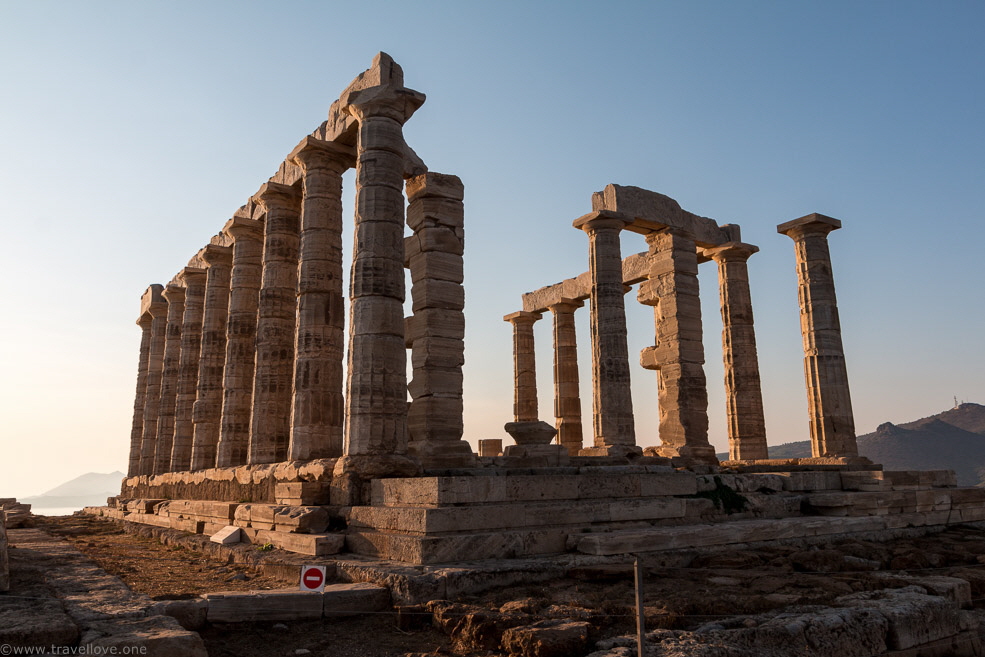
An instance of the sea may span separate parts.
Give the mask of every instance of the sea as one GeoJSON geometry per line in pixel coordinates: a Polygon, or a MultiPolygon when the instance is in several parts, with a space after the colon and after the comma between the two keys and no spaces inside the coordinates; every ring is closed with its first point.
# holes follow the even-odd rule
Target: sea
{"type": "Polygon", "coordinates": [[[34,515],[55,516],[59,516],[72,515],[74,512],[79,511],[84,507],[80,506],[60,507],[52,507],[44,508],[31,505],[33,506],[31,510],[34,515]]]}

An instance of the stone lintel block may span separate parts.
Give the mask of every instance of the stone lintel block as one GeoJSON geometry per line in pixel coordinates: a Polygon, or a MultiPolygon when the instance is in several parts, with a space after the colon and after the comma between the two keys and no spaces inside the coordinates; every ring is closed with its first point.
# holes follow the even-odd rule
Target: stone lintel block
{"type": "Polygon", "coordinates": [[[796,230],[809,229],[825,233],[841,228],[841,221],[819,213],[814,213],[777,225],[777,232],[781,234],[789,235],[796,230]]]}
{"type": "MultiPolygon", "coordinates": [[[[416,284],[425,280],[431,280],[448,281],[461,284],[464,279],[464,261],[462,255],[433,251],[407,256],[412,282],[416,284]]],[[[414,240],[413,236],[404,240],[414,240]]]]}
{"type": "Polygon", "coordinates": [[[735,239],[732,232],[720,226],[712,219],[699,216],[683,210],[677,201],[665,195],[638,187],[609,184],[603,191],[593,194],[592,201],[593,209],[621,212],[634,218],[632,229],[636,232],[646,233],[665,228],[676,229],[694,236],[695,241],[702,246],[716,246],[735,239]]]}
{"type": "Polygon", "coordinates": [[[269,591],[207,593],[204,597],[208,603],[207,618],[208,622],[244,622],[298,620],[321,618],[323,613],[323,595],[318,592],[291,590],[271,590],[269,591]]]}
{"type": "Polygon", "coordinates": [[[413,201],[419,197],[439,197],[462,201],[464,197],[464,185],[458,176],[433,172],[430,172],[407,179],[406,184],[406,192],[409,200],[413,201]]]}
{"type": "Polygon", "coordinates": [[[412,230],[416,231],[426,226],[444,226],[454,228],[464,227],[464,205],[459,201],[436,197],[422,197],[407,205],[406,223],[412,230]]]}
{"type": "Polygon", "coordinates": [[[443,309],[459,311],[463,310],[465,306],[465,289],[460,283],[444,280],[425,278],[413,283],[411,291],[412,297],[412,308],[414,312],[427,309],[443,309]]]}

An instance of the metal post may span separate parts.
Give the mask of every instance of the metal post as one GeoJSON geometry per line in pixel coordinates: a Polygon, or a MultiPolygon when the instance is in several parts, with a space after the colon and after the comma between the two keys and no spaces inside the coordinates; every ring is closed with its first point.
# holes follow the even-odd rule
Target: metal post
{"type": "Polygon", "coordinates": [[[638,649],[638,657],[644,657],[645,625],[643,583],[643,575],[639,557],[634,558],[634,578],[636,602],[637,637],[638,649]]]}

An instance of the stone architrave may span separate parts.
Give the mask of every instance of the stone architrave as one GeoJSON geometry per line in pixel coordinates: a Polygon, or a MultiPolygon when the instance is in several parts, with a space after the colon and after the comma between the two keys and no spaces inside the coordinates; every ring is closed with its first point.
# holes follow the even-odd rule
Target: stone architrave
{"type": "Polygon", "coordinates": [[[154,463],[157,441],[164,354],[166,341],[168,304],[162,296],[163,286],[154,284],[143,294],[141,308],[143,314],[148,314],[152,317],[151,332],[151,339],[148,358],[146,390],[144,400],[143,432],[141,442],[139,474],[144,475],[154,474],[154,463]]]}
{"type": "Polygon", "coordinates": [[[170,471],[171,457],[174,436],[176,403],[181,350],[181,341],[185,296],[185,287],[173,283],[166,286],[162,294],[168,305],[165,348],[161,381],[160,406],[158,417],[157,441],[155,450],[153,474],[162,474],[170,471]]]}
{"type": "Polygon", "coordinates": [[[514,422],[538,422],[538,398],[536,378],[536,360],[533,325],[537,321],[542,318],[542,314],[519,311],[504,316],[503,320],[512,324],[513,328],[514,392],[514,422]]]}
{"type": "Polygon", "coordinates": [[[795,246],[799,293],[801,327],[805,357],[805,370],[813,457],[850,457],[858,455],[853,413],[827,237],[828,233],[841,227],[840,220],[815,213],[777,226],[777,231],[793,239],[795,246]]]}
{"type": "Polygon", "coordinates": [[[649,274],[646,282],[641,285],[638,297],[640,302],[654,307],[656,334],[656,346],[645,348],[640,355],[643,368],[659,371],[658,387],[660,456],[680,456],[717,464],[714,449],[708,441],[707,386],[703,367],[704,357],[700,301],[697,275],[698,271],[697,248],[693,238],[679,231],[661,230],[647,234],[649,274]]]}
{"type": "Polygon", "coordinates": [[[747,265],[748,258],[759,250],[755,245],[733,242],[706,251],[717,264],[721,311],[723,326],[722,336],[729,448],[729,459],[734,460],[756,460],[768,458],[768,451],[760,377],[747,265]]]}
{"type": "Polygon", "coordinates": [[[296,187],[267,182],[254,197],[265,209],[262,281],[259,297],[252,415],[249,454],[249,464],[273,463],[287,460],[290,433],[297,299],[299,231],[301,192],[296,187]]]}
{"type": "Polygon", "coordinates": [[[181,345],[176,396],[174,427],[174,435],[169,470],[173,472],[190,470],[192,445],[194,434],[192,411],[196,399],[205,297],[206,277],[206,269],[187,267],[177,276],[186,288],[181,335],[181,345]]]}
{"type": "Polygon", "coordinates": [[[133,476],[139,474],[140,468],[141,446],[143,434],[143,420],[145,408],[147,380],[151,341],[151,330],[153,319],[149,313],[142,313],[136,323],[142,331],[139,353],[138,372],[131,435],[131,441],[128,468],[128,476],[133,476]]]}
{"type": "Polygon", "coordinates": [[[345,304],[343,295],[342,236],[342,175],[354,162],[353,148],[307,137],[289,157],[303,168],[303,188],[298,275],[293,404],[288,460],[337,457],[342,455],[344,419],[343,375],[344,327],[345,304]]]}
{"type": "Polygon", "coordinates": [[[424,95],[403,87],[398,74],[390,83],[358,90],[350,93],[345,110],[357,120],[356,206],[350,289],[350,324],[346,405],[345,455],[336,465],[335,472],[340,475],[346,473],[417,472],[419,465],[407,457],[407,387],[403,303],[405,297],[403,240],[404,224],[404,198],[403,194],[406,145],[402,133],[402,125],[424,101],[424,95]]]}
{"type": "Polygon", "coordinates": [[[192,418],[194,435],[192,448],[191,471],[215,467],[220,430],[222,402],[222,385],[226,354],[226,333],[232,260],[232,247],[209,244],[202,250],[202,258],[208,264],[205,295],[196,400],[193,406],[192,418]]]}
{"type": "Polygon", "coordinates": [[[405,263],[411,274],[412,316],[406,322],[406,345],[411,349],[412,379],[408,388],[412,399],[408,411],[409,454],[427,467],[466,467],[475,464],[475,456],[470,445],[463,439],[463,384],[465,305],[463,246],[464,242],[464,186],[457,176],[429,172],[406,180],[408,198],[407,223],[415,233],[404,241],[405,263]]]}
{"type": "Polygon", "coordinates": [[[558,443],[567,448],[570,456],[576,456],[583,447],[583,435],[581,415],[581,402],[579,392],[579,377],[577,359],[577,345],[574,314],[576,309],[583,306],[583,301],[563,298],[558,303],[548,306],[553,315],[554,370],[554,405],[558,443]]]}
{"type": "Polygon", "coordinates": [[[620,455],[637,454],[643,452],[635,443],[635,425],[631,393],[620,235],[621,230],[633,222],[630,217],[609,211],[596,211],[574,221],[573,226],[586,232],[589,238],[589,273],[591,281],[590,296],[590,324],[592,355],[593,408],[594,447],[583,449],[582,455],[620,455]]]}
{"type": "Polygon", "coordinates": [[[224,227],[224,232],[234,239],[226,335],[226,354],[223,375],[223,395],[219,442],[217,449],[216,467],[227,467],[247,464],[254,378],[255,347],[259,293],[262,275],[263,227],[259,221],[234,216],[224,227]]]}

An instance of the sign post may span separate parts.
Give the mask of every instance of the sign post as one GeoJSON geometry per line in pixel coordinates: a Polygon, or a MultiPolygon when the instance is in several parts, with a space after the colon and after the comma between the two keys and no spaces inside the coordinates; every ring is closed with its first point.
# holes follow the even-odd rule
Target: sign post
{"type": "Polygon", "coordinates": [[[316,566],[307,565],[301,566],[300,575],[300,591],[310,591],[323,592],[326,582],[326,566],[316,566]]]}

